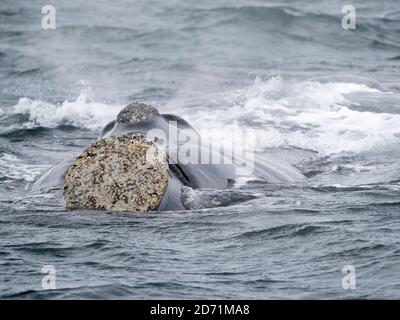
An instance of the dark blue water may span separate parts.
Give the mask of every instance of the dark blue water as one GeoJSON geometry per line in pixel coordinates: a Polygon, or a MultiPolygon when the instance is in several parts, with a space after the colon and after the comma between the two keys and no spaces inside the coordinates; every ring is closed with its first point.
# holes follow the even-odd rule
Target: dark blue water
{"type": "Polygon", "coordinates": [[[357,11],[357,27],[354,31],[341,29],[343,1],[287,1],[277,2],[245,1],[84,1],[27,1],[1,0],[0,10],[0,297],[23,298],[400,298],[400,82],[400,9],[397,1],[351,1],[357,11]],[[291,184],[273,184],[255,180],[239,183],[230,190],[193,190],[189,201],[192,210],[144,214],[111,214],[99,211],[66,211],[60,191],[38,194],[29,191],[34,180],[58,161],[75,155],[96,140],[102,128],[128,103],[134,101],[152,103],[163,112],[172,112],[185,118],[198,129],[217,128],[211,139],[222,139],[225,129],[258,129],[257,150],[290,160],[308,179],[291,184]],[[57,29],[41,30],[42,5],[52,4],[56,7],[57,29]],[[56,290],[42,290],[43,265],[53,265],[56,271],[56,290]],[[349,264],[355,268],[356,289],[342,289],[342,267],[349,264]]]}

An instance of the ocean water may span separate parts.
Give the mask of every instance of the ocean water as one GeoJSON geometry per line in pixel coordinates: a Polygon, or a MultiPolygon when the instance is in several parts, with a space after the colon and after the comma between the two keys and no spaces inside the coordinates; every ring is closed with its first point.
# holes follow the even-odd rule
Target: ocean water
{"type": "Polygon", "coordinates": [[[342,7],[347,1],[195,1],[139,1],[117,0],[24,1],[2,0],[0,4],[0,298],[78,298],[147,299],[156,298],[299,299],[400,298],[400,82],[400,8],[397,1],[350,1],[356,8],[357,25],[355,31],[341,28],[342,7]],[[103,127],[127,104],[133,100],[153,104],[163,112],[175,113],[185,118],[197,129],[217,129],[209,139],[223,139],[225,129],[257,129],[256,150],[290,160],[308,179],[290,184],[273,184],[253,179],[239,183],[229,190],[195,190],[190,194],[190,210],[175,212],[133,213],[115,214],[91,210],[66,210],[60,193],[31,193],[32,183],[49,168],[61,160],[75,155],[96,140],[103,127]],[[41,30],[42,6],[56,6],[56,30],[41,30]],[[48,291],[42,287],[42,267],[52,265],[56,271],[56,288],[48,291]],[[349,265],[354,268],[355,289],[344,289],[342,268],[349,265]]]}

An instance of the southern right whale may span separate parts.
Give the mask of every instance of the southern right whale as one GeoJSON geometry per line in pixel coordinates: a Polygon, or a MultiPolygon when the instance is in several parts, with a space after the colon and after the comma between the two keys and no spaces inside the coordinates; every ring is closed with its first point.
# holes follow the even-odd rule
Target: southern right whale
{"type": "MultiPolygon", "coordinates": [[[[68,208],[95,208],[113,211],[123,211],[182,210],[186,209],[182,201],[182,187],[188,187],[195,189],[207,188],[212,189],[228,189],[239,175],[237,166],[230,161],[225,161],[225,154],[221,154],[221,163],[201,162],[210,152],[210,145],[203,140],[198,133],[187,121],[176,115],[160,114],[156,108],[143,103],[132,103],[123,109],[116,118],[104,127],[97,142],[86,150],[78,159],[69,159],[55,166],[42,176],[35,184],[36,189],[64,182],[64,198],[68,208]],[[149,164],[148,155],[132,157],[119,149],[131,147],[134,142],[137,154],[142,150],[163,154],[165,159],[157,158],[153,164],[149,164]],[[183,147],[196,150],[195,161],[184,161],[179,155],[183,147]],[[193,137],[188,141],[178,141],[176,136],[193,137]],[[142,200],[140,206],[129,200],[129,197],[142,200]],[[139,179],[138,175],[148,175],[148,181],[139,179]],[[151,199],[151,205],[144,205],[144,199],[151,199]],[[111,183],[113,192],[102,192],[105,188],[109,191],[111,183]],[[154,191],[150,197],[146,189],[154,191]],[[126,157],[129,163],[120,157],[126,157]],[[166,175],[167,179],[158,179],[166,175]],[[107,202],[103,199],[111,197],[107,202]],[[114,193],[114,198],[109,195],[114,193]]],[[[305,178],[296,168],[282,159],[274,160],[262,153],[254,153],[252,176],[273,183],[290,183],[305,178]]]]}

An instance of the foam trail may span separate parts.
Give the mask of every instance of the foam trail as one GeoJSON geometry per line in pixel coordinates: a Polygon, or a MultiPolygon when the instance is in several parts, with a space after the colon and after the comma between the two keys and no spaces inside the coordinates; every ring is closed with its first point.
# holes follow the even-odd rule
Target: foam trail
{"type": "Polygon", "coordinates": [[[38,176],[46,169],[46,165],[35,165],[24,163],[23,160],[11,154],[5,153],[0,155],[0,166],[1,178],[4,182],[8,182],[16,180],[31,182],[33,182],[37,176],[38,176]]]}

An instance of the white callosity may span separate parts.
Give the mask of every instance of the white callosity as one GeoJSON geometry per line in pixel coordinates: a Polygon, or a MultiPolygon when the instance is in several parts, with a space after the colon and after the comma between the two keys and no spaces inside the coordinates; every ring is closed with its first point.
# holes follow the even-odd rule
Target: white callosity
{"type": "Polygon", "coordinates": [[[65,175],[64,186],[64,197],[67,207],[72,209],[81,208],[100,209],[120,212],[127,211],[139,211],[144,212],[156,210],[163,196],[168,183],[168,164],[155,145],[139,136],[120,136],[99,140],[88,148],[84,152],[75,162],[65,175]]]}

